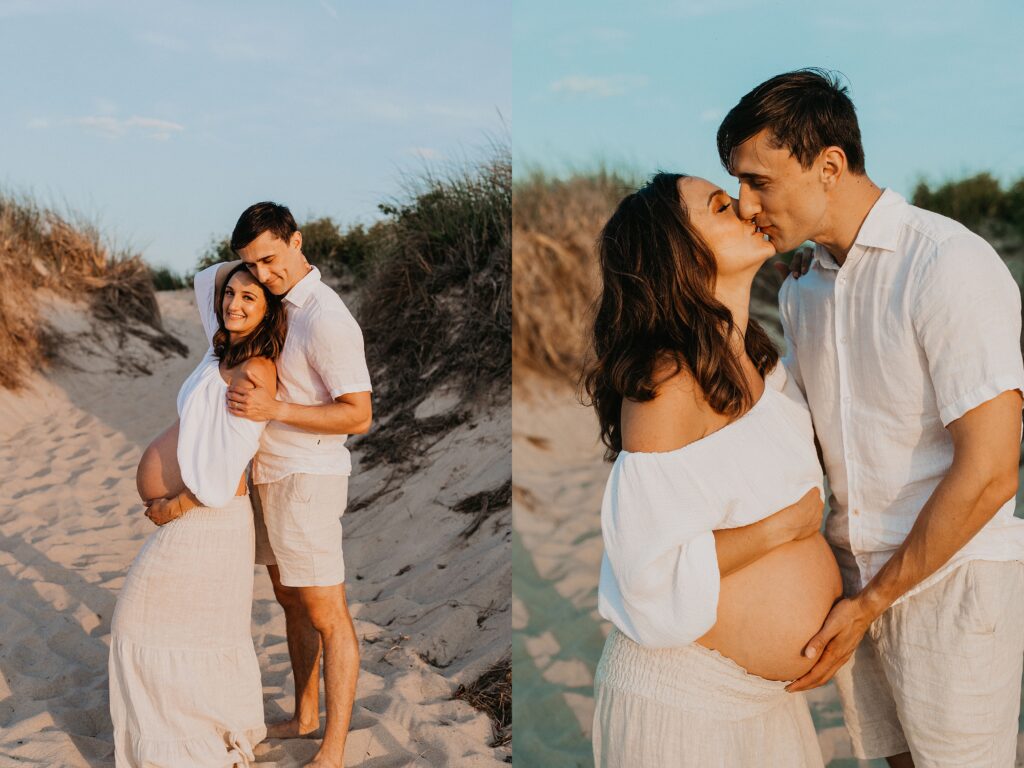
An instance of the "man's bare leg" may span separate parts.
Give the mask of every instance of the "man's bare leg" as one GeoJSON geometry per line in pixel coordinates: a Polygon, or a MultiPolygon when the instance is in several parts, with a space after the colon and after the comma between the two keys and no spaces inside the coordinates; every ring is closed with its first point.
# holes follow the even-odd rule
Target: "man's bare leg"
{"type": "Polygon", "coordinates": [[[344,749],[349,729],[359,673],[359,644],[348,608],[344,583],[327,587],[299,587],[300,597],[312,624],[320,635],[323,646],[325,692],[327,715],[323,741],[320,749],[308,765],[312,768],[339,768],[343,767],[344,749]]]}
{"type": "Polygon", "coordinates": [[[914,768],[914,765],[911,753],[907,752],[893,756],[887,757],[886,760],[890,768],[914,768]]]}
{"type": "Polygon", "coordinates": [[[287,643],[295,685],[296,708],[291,719],[268,724],[268,738],[294,738],[311,734],[319,730],[319,689],[321,645],[320,635],[311,623],[299,593],[300,588],[284,586],[280,582],[280,573],[277,565],[267,565],[277,600],[285,610],[287,643]]]}

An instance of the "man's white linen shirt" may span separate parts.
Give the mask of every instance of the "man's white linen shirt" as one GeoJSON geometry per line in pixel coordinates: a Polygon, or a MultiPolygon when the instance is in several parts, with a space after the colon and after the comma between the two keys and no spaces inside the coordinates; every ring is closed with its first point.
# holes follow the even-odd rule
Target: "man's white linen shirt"
{"type": "MultiPolygon", "coordinates": [[[[320,271],[314,266],[283,298],[288,324],[286,341],[277,362],[278,390],[277,399],[285,402],[316,406],[333,402],[340,395],[371,390],[370,377],[365,359],[362,332],[356,321],[337,293],[322,282],[320,271]]],[[[347,476],[351,474],[351,457],[345,445],[347,436],[312,432],[271,420],[263,432],[259,449],[253,462],[253,483],[260,484],[274,482],[294,473],[347,476]]],[[[195,278],[196,297],[213,291],[219,263],[198,273],[195,278]]],[[[201,312],[208,339],[212,338],[218,327],[216,315],[201,312]]]]}
{"type": "MultiPolygon", "coordinates": [[[[810,271],[799,279],[787,278],[780,291],[780,312],[787,345],[785,365],[807,397],[832,492],[825,536],[833,546],[851,552],[857,562],[863,588],[907,537],[922,508],[953,463],[953,441],[945,426],[1006,390],[1024,390],[1024,366],[1020,351],[1021,300],[1019,291],[1006,266],[987,242],[951,219],[914,207],[893,191],[885,190],[868,214],[842,267],[823,246],[816,246],[810,271]]],[[[934,583],[953,568],[969,560],[1024,560],[1024,520],[1014,518],[1015,499],[1000,507],[994,518],[940,569],[904,595],[900,600],[934,583]]]]}

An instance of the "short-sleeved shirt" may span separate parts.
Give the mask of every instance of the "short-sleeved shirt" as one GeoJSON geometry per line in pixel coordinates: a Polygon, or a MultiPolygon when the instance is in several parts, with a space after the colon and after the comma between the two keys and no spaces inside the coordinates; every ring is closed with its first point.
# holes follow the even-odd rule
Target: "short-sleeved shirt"
{"type": "MultiPolygon", "coordinates": [[[[277,363],[279,400],[304,405],[320,405],[333,402],[338,396],[356,392],[372,391],[360,327],[337,293],[322,282],[319,270],[313,267],[283,298],[288,320],[287,339],[277,363]]],[[[351,458],[345,444],[347,435],[324,434],[307,431],[271,420],[263,433],[259,450],[253,462],[253,482],[258,484],[274,482],[294,473],[346,476],[351,473],[351,458]]],[[[217,271],[221,265],[213,265],[195,276],[196,295],[207,337],[211,340],[218,327],[216,313],[201,311],[208,304],[198,298],[214,291],[217,271]]]]}
{"type": "MultiPolygon", "coordinates": [[[[868,214],[842,267],[820,244],[815,250],[810,271],[798,280],[787,278],[780,291],[781,317],[788,348],[784,363],[807,397],[832,493],[825,537],[855,555],[863,586],[876,574],[908,535],[919,513],[953,463],[953,444],[947,425],[1005,391],[1024,389],[1024,366],[1020,351],[1021,295],[1007,267],[987,242],[951,219],[914,207],[893,191],[885,190],[868,214]]],[[[1024,560],[1024,521],[1014,517],[1015,500],[1010,499],[998,511],[993,519],[942,568],[904,596],[929,586],[959,564],[971,559],[1024,560]]]]}

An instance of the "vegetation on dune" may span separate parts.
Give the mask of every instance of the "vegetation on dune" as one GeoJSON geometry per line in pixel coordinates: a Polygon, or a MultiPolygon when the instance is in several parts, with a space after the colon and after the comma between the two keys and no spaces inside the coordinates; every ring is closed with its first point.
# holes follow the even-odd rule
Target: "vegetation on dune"
{"type": "MultiPolygon", "coordinates": [[[[644,181],[635,175],[598,170],[558,178],[536,171],[515,182],[513,198],[513,328],[512,351],[516,381],[531,373],[576,385],[588,351],[592,307],[601,287],[595,245],[601,229],[620,199],[644,181]]],[[[984,173],[934,186],[919,182],[911,199],[914,204],[958,220],[992,242],[1020,283],[1024,277],[1024,178],[1004,188],[991,174],[984,173]]],[[[780,344],[781,330],[777,310],[777,294],[783,278],[769,263],[757,274],[752,294],[752,314],[780,344]]],[[[780,255],[786,262],[791,254],[780,255]]]]}
{"type": "Polygon", "coordinates": [[[589,345],[586,335],[590,309],[600,290],[600,277],[595,252],[596,241],[602,227],[622,197],[637,187],[637,180],[618,172],[601,170],[560,179],[535,171],[515,183],[512,210],[513,232],[513,273],[512,277],[513,313],[512,340],[513,371],[517,380],[530,371],[576,383],[589,345]]]}
{"type": "Polygon", "coordinates": [[[952,218],[984,236],[1012,240],[1019,244],[1024,238],[1024,178],[1019,179],[1004,189],[1000,182],[987,171],[960,180],[948,181],[933,188],[925,181],[920,181],[915,188],[912,197],[913,204],[952,218]]]}
{"type": "MultiPolygon", "coordinates": [[[[308,260],[332,278],[344,281],[358,281],[366,278],[373,260],[379,253],[385,239],[387,226],[385,222],[377,222],[371,225],[356,224],[344,230],[332,217],[318,217],[298,224],[303,238],[302,249],[308,260]]],[[[212,240],[197,262],[195,272],[214,264],[237,259],[237,255],[231,250],[229,237],[212,240]]],[[[184,280],[190,283],[192,275],[187,275],[184,280]]]]}
{"type": "Polygon", "coordinates": [[[157,350],[182,354],[187,352],[183,344],[164,330],[154,292],[151,272],[139,255],[107,247],[94,224],[68,218],[24,198],[0,195],[0,267],[6,279],[0,295],[0,356],[5,362],[0,368],[0,387],[17,389],[31,371],[42,369],[59,359],[64,340],[59,328],[52,327],[39,312],[39,291],[44,290],[73,301],[88,301],[95,319],[108,322],[122,338],[128,334],[141,337],[157,350]]]}

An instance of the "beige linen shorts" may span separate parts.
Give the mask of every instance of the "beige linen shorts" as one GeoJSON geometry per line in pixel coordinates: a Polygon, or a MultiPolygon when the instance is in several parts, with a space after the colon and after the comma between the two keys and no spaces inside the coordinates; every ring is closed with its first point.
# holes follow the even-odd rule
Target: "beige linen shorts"
{"type": "MultiPolygon", "coordinates": [[[[855,756],[863,760],[911,752],[916,768],[1004,768],[1015,765],[1024,647],[1024,563],[974,560],[957,567],[934,584],[887,610],[873,623],[854,654],[835,676],[855,756]]],[[[851,555],[836,551],[847,596],[859,590],[859,575],[851,555]]]]}
{"type": "Polygon", "coordinates": [[[348,477],[295,473],[275,482],[255,485],[253,501],[256,536],[256,564],[278,565],[282,585],[294,587],[336,585],[345,581],[341,517],[347,505],[348,477]]]}

